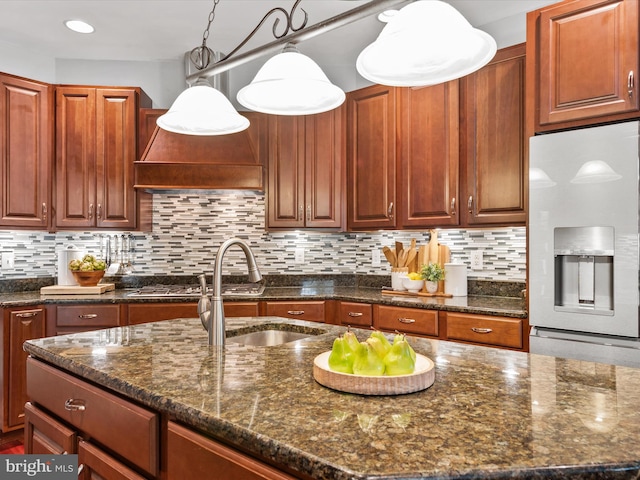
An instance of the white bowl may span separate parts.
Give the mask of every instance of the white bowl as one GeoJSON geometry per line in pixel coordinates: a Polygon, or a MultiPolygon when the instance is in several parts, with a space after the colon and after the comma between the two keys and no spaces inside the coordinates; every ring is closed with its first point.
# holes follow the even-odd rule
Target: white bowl
{"type": "Polygon", "coordinates": [[[412,280],[408,278],[403,278],[403,285],[409,292],[413,293],[417,293],[423,288],[424,284],[424,280],[420,279],[421,280],[412,280]]]}

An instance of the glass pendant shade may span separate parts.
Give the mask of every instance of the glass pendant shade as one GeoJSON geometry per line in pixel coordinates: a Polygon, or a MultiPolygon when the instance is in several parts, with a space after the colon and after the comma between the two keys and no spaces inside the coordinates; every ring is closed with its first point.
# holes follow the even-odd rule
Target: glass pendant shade
{"type": "Polygon", "coordinates": [[[331,83],[319,66],[310,58],[296,51],[284,51],[268,60],[258,72],[252,82],[240,90],[237,95],[238,102],[249,109],[269,114],[286,115],[303,115],[320,113],[334,109],[341,105],[345,99],[345,94],[340,88],[331,83]]]}
{"type": "Polygon", "coordinates": [[[168,112],[158,118],[156,123],[160,128],[173,133],[196,135],[222,135],[234,133],[244,130],[249,127],[250,121],[238,113],[228,99],[218,90],[210,86],[196,84],[182,92],[174,102],[168,112]]]}
{"type": "Polygon", "coordinates": [[[489,62],[498,50],[495,40],[488,34],[472,27],[464,17],[452,6],[440,0],[420,0],[406,6],[390,19],[376,40],[362,51],[357,60],[356,67],[361,76],[375,83],[391,86],[426,86],[441,83],[467,75],[477,70],[489,62]]]}
{"type": "Polygon", "coordinates": [[[585,163],[581,166],[574,178],[570,179],[570,183],[575,184],[598,183],[602,183],[619,180],[623,177],[613,170],[612,167],[602,160],[593,160],[585,163]]]}

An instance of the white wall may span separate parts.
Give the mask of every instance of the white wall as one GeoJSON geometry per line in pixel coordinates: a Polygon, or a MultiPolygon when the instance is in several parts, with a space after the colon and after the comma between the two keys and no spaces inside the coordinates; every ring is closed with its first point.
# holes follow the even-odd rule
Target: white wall
{"type": "Polygon", "coordinates": [[[28,50],[16,45],[0,41],[0,72],[7,73],[49,83],[55,83],[55,60],[50,57],[42,55],[35,51],[28,50]]]}

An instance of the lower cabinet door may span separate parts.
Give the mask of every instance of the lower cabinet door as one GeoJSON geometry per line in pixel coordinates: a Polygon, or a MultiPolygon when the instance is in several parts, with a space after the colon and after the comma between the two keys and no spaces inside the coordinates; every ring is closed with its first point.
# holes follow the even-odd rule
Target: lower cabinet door
{"type": "Polygon", "coordinates": [[[291,480],[295,478],[273,467],[195,432],[187,428],[170,421],[168,425],[168,451],[167,466],[168,480],[201,479],[215,478],[229,480],[291,480]]]}
{"type": "Polygon", "coordinates": [[[24,433],[25,443],[24,441],[25,454],[72,454],[76,453],[76,443],[77,437],[76,432],[43,412],[28,401],[24,406],[25,412],[24,433]]]}
{"type": "Polygon", "coordinates": [[[79,479],[84,480],[146,480],[146,478],[140,475],[89,442],[81,439],[78,444],[78,455],[79,479]]]}

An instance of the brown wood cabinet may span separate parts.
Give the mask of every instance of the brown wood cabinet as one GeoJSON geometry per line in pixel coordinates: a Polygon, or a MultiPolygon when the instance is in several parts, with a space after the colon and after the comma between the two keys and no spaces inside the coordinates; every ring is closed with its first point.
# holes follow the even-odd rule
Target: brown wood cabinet
{"type": "Polygon", "coordinates": [[[452,81],[428,87],[398,89],[397,94],[399,99],[397,112],[399,172],[397,189],[400,201],[398,226],[409,228],[457,225],[460,223],[458,214],[459,168],[459,81],[452,81]]]}
{"type": "Polygon", "coordinates": [[[338,230],[344,229],[345,134],[344,129],[346,107],[340,107],[331,111],[320,114],[305,116],[269,116],[269,145],[267,207],[267,228],[316,228],[338,230]]]}
{"type": "Polygon", "coordinates": [[[57,86],[56,91],[56,225],[58,229],[96,228],[132,230],[146,224],[146,219],[138,218],[137,196],[134,187],[134,162],[137,157],[137,118],[139,106],[149,106],[150,101],[140,88],[57,86]]]}
{"type": "Polygon", "coordinates": [[[527,161],[528,144],[525,130],[525,45],[521,44],[500,50],[488,65],[476,72],[461,79],[462,102],[461,107],[461,192],[459,209],[462,225],[475,226],[496,224],[503,225],[524,225],[526,221],[527,184],[528,174],[527,161]]]}
{"type": "MultiPolygon", "coordinates": [[[[276,316],[293,319],[320,322],[325,322],[325,301],[267,301],[263,302],[264,310],[264,315],[271,316],[276,316]]],[[[332,319],[327,323],[333,323],[332,319]]]]}
{"type": "Polygon", "coordinates": [[[391,87],[376,85],[347,93],[347,192],[348,231],[396,228],[399,224],[397,220],[396,177],[396,89],[391,87]]]}
{"type": "Polygon", "coordinates": [[[51,224],[51,209],[53,160],[52,156],[53,140],[53,86],[46,84],[6,74],[0,73],[0,149],[0,227],[38,229],[47,230],[51,224]]]}
{"type": "Polygon", "coordinates": [[[447,334],[446,337],[449,340],[469,342],[476,344],[482,344],[493,346],[505,347],[515,349],[522,349],[525,345],[525,336],[529,333],[524,331],[522,319],[492,316],[455,313],[451,312],[445,312],[447,334]]]}
{"type": "Polygon", "coordinates": [[[47,336],[52,336],[101,329],[116,327],[123,325],[126,312],[126,304],[91,304],[83,303],[75,305],[51,305],[47,306],[47,336]]]}
{"type": "Polygon", "coordinates": [[[376,329],[393,332],[397,330],[402,333],[433,337],[439,336],[439,327],[438,312],[439,311],[382,305],[376,305],[374,308],[374,320],[373,324],[376,329]]]}
{"type": "Polygon", "coordinates": [[[22,348],[23,343],[28,340],[45,337],[45,309],[38,306],[29,308],[11,308],[1,309],[3,322],[1,331],[0,345],[2,345],[2,353],[0,357],[1,366],[0,370],[2,389],[0,414],[2,418],[1,428],[3,432],[14,430],[22,427],[24,420],[24,405],[27,400],[25,370],[27,355],[22,348]]]}
{"type": "Polygon", "coordinates": [[[576,126],[635,117],[639,115],[638,85],[639,47],[639,16],[640,4],[635,0],[567,0],[562,2],[530,12],[527,16],[527,61],[528,77],[527,88],[534,99],[535,131],[539,132],[576,126]]]}
{"type": "MultiPolygon", "coordinates": [[[[167,320],[178,318],[199,318],[197,310],[197,303],[190,302],[188,303],[166,303],[128,304],[128,324],[130,325],[167,320]]],[[[259,302],[224,302],[223,306],[226,317],[259,316],[259,302]]]]}
{"type": "Polygon", "coordinates": [[[295,478],[276,468],[228,447],[223,444],[169,420],[167,439],[167,480],[196,479],[201,479],[213,477],[228,480],[291,480],[295,478]]]}
{"type": "Polygon", "coordinates": [[[372,305],[368,304],[352,302],[340,301],[339,303],[337,324],[354,326],[355,327],[369,327],[373,325],[372,305]]]}
{"type": "MultiPolygon", "coordinates": [[[[159,451],[160,423],[158,414],[59,370],[33,358],[28,358],[27,363],[27,393],[30,401],[38,411],[40,420],[49,418],[68,429],[76,431],[79,438],[90,439],[91,443],[79,443],[78,450],[79,454],[84,447],[87,451],[82,454],[89,462],[88,468],[103,476],[96,477],[91,472],[86,478],[145,478],[141,476],[126,476],[127,472],[117,468],[118,464],[112,461],[114,456],[126,460],[130,472],[138,470],[154,477],[159,473],[159,451]],[[124,476],[111,476],[102,472],[110,472],[109,465],[124,476]],[[93,442],[100,445],[100,450],[92,446],[93,442]]],[[[36,442],[26,437],[25,446],[42,443],[43,439],[36,442]]],[[[34,433],[33,426],[27,426],[24,431],[34,433]]],[[[55,431],[55,423],[50,422],[49,429],[55,431]]],[[[24,453],[32,453],[26,449],[24,453]]],[[[41,427],[40,432],[45,433],[41,427]]]]}

